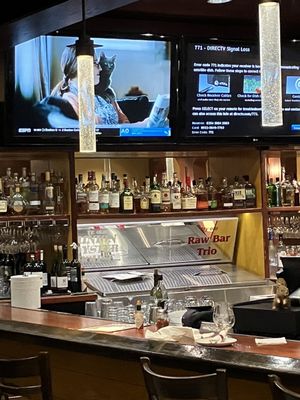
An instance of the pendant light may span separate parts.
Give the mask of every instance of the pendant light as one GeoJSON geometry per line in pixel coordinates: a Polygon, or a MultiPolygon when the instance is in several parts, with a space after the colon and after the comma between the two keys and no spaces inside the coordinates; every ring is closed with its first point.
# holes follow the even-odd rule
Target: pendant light
{"type": "Polygon", "coordinates": [[[96,152],[95,116],[94,106],[94,48],[93,41],[86,34],[85,5],[85,0],[82,0],[82,34],[75,44],[76,48],[77,64],[78,92],[79,116],[79,151],[87,153],[90,152],[96,152]]]}
{"type": "Polygon", "coordinates": [[[283,124],[282,107],[282,94],[281,71],[281,50],[280,27],[280,9],[278,0],[260,0],[259,9],[259,32],[260,54],[261,80],[261,93],[262,115],[262,126],[271,127],[279,126],[283,124]]]}

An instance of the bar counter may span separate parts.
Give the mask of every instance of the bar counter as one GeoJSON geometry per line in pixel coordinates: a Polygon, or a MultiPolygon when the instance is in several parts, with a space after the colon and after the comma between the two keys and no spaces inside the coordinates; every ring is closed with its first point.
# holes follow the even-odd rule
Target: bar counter
{"type": "Polygon", "coordinates": [[[226,368],[229,376],[229,391],[230,399],[272,399],[267,383],[267,373],[276,372],[292,389],[297,389],[300,371],[300,341],[288,341],[286,345],[256,346],[254,336],[240,335],[233,335],[238,341],[231,346],[222,348],[186,345],[144,339],[144,332],[155,327],[147,327],[143,330],[129,329],[111,332],[96,332],[95,329],[108,329],[114,322],[44,310],[29,310],[11,307],[10,304],[0,304],[0,348],[2,357],[14,357],[31,355],[43,349],[50,352],[55,399],[79,399],[83,400],[104,399],[121,399],[140,400],[147,399],[139,363],[139,357],[144,354],[150,357],[159,372],[173,374],[175,369],[185,373],[211,371],[218,367],[226,368]]]}

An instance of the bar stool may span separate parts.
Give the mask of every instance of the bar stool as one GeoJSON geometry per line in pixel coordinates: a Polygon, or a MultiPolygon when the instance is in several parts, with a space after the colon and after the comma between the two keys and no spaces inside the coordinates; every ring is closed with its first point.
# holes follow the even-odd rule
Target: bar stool
{"type": "Polygon", "coordinates": [[[280,379],[277,375],[273,374],[272,375],[268,375],[270,387],[271,387],[272,395],[273,400],[299,400],[300,398],[300,394],[293,391],[289,389],[284,386],[283,385],[280,379]]]}
{"type": "Polygon", "coordinates": [[[192,376],[169,376],[156,373],[151,369],[150,359],[147,357],[141,357],[140,359],[149,400],[158,400],[167,398],[168,400],[175,399],[183,399],[190,400],[194,399],[211,400],[227,400],[228,398],[227,379],[226,370],[217,368],[215,373],[192,376]]]}
{"type": "Polygon", "coordinates": [[[41,352],[36,356],[24,358],[18,358],[0,359],[0,399],[3,400],[15,396],[19,397],[24,396],[39,395],[44,400],[53,400],[51,373],[48,352],[41,352]]]}

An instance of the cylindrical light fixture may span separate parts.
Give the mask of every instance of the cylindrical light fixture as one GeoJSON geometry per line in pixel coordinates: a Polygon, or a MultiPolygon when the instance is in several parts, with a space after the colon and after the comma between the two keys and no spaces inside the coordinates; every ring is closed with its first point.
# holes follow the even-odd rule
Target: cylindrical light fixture
{"type": "Polygon", "coordinates": [[[283,124],[282,107],[282,94],[281,71],[281,50],[280,27],[280,15],[279,0],[260,0],[259,9],[259,31],[260,53],[261,83],[262,124],[262,126],[279,126],[283,124]]]}
{"type": "Polygon", "coordinates": [[[96,152],[95,116],[94,101],[95,92],[94,85],[94,50],[93,41],[86,35],[85,28],[85,5],[84,0],[82,0],[83,28],[83,34],[76,42],[77,70],[78,84],[78,94],[79,116],[79,152],[96,152]]]}

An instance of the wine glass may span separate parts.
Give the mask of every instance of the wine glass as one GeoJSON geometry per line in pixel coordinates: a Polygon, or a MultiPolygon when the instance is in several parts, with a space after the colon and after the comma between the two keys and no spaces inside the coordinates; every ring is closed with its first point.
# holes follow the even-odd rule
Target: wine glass
{"type": "Polygon", "coordinates": [[[234,326],[235,322],[235,317],[232,306],[229,303],[225,302],[219,302],[214,304],[213,315],[213,321],[217,328],[218,328],[219,332],[222,332],[223,336],[227,336],[228,331],[234,326]]]}

